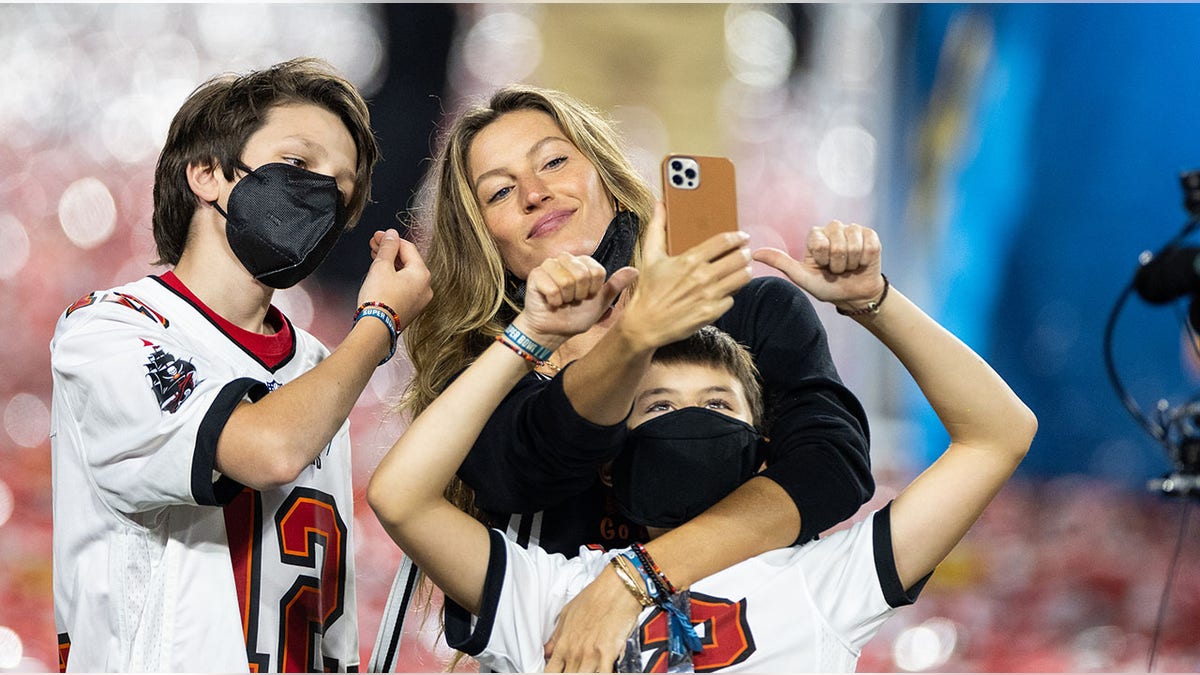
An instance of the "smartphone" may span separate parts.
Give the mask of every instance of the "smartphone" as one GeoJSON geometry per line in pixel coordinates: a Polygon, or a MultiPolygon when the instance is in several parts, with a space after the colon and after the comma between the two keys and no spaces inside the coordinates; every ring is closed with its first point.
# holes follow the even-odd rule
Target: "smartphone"
{"type": "Polygon", "coordinates": [[[666,230],[668,255],[677,255],[718,233],[738,230],[735,175],[733,163],[728,158],[693,155],[669,154],[662,160],[662,193],[667,217],[666,230]]]}

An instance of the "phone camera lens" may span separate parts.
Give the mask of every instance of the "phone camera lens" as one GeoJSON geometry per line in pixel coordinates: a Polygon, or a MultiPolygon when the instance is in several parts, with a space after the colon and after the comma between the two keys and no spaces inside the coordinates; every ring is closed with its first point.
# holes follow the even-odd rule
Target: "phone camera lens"
{"type": "Polygon", "coordinates": [[[678,186],[683,184],[683,180],[682,176],[676,174],[672,175],[671,179],[674,184],[678,186]]]}
{"type": "Polygon", "coordinates": [[[693,168],[688,168],[684,173],[687,178],[692,179],[696,178],[696,172],[693,168]]]}
{"type": "Polygon", "coordinates": [[[679,160],[673,160],[670,165],[673,170],[678,171],[682,169],[683,163],[679,160]]]}

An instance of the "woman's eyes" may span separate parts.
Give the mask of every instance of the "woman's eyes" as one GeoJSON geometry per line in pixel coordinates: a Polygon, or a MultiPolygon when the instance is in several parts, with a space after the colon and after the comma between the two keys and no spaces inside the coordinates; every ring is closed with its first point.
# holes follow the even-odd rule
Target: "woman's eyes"
{"type": "Polygon", "coordinates": [[[504,187],[494,193],[488,198],[487,203],[492,203],[506,196],[511,191],[512,187],[504,187]]]}
{"type": "Polygon", "coordinates": [[[673,405],[668,401],[659,401],[652,403],[646,408],[645,412],[649,413],[656,412],[664,412],[673,409],[673,405]]]}
{"type": "Polygon", "coordinates": [[[282,162],[290,164],[299,168],[306,168],[307,164],[306,160],[298,157],[284,156],[282,162]]]}
{"type": "MultiPolygon", "coordinates": [[[[506,186],[494,192],[487,198],[485,203],[491,204],[500,200],[509,195],[514,188],[511,186],[506,186]]],[[[550,159],[543,166],[543,170],[550,170],[555,169],[561,166],[567,161],[568,157],[565,155],[550,159]]]]}
{"type": "Polygon", "coordinates": [[[704,407],[712,409],[732,410],[732,405],[728,401],[721,399],[713,399],[706,402],[704,407]]]}

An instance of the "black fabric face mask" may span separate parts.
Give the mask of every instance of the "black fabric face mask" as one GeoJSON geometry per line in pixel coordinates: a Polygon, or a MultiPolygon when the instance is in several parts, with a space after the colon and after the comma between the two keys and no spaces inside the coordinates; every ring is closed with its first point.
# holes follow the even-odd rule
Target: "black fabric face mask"
{"type": "MultiPolygon", "coordinates": [[[[601,264],[606,269],[606,278],[611,276],[614,272],[630,264],[636,245],[639,229],[639,220],[636,214],[631,211],[618,211],[608,226],[605,233],[591,257],[601,264]]],[[[507,272],[506,283],[509,296],[519,304],[523,305],[526,287],[526,282],[507,272]]]]}
{"type": "Polygon", "coordinates": [[[615,500],[619,509],[633,522],[647,526],[669,528],[678,526],[704,511],[734,490],[754,474],[757,468],[756,449],[759,433],[749,424],[705,408],[689,407],[648,420],[629,432],[625,447],[612,464],[612,480],[615,500]]]}
{"type": "Polygon", "coordinates": [[[230,247],[244,266],[255,278],[268,286],[278,289],[291,287],[311,274],[321,263],[341,235],[348,217],[334,178],[285,163],[269,163],[247,173],[230,192],[227,213],[215,201],[211,204],[227,219],[226,232],[230,247]]]}

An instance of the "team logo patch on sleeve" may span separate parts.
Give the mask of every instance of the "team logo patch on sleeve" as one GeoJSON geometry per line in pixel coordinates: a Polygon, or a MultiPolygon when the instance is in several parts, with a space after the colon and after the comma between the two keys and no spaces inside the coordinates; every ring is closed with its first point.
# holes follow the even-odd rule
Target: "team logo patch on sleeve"
{"type": "Polygon", "coordinates": [[[174,414],[202,380],[197,379],[195,366],[190,362],[163,351],[159,346],[143,339],[144,345],[152,350],[145,366],[148,371],[147,376],[162,411],[174,414]]]}
{"type": "Polygon", "coordinates": [[[93,291],[83,296],[70,305],[65,312],[65,316],[70,316],[75,311],[94,304],[97,300],[96,293],[93,291]]]}
{"type": "Polygon", "coordinates": [[[119,292],[98,292],[93,291],[80,298],[67,308],[65,315],[70,316],[73,312],[100,302],[111,302],[133,310],[151,319],[166,328],[170,326],[170,322],[167,318],[139,299],[131,295],[119,292]]]}

